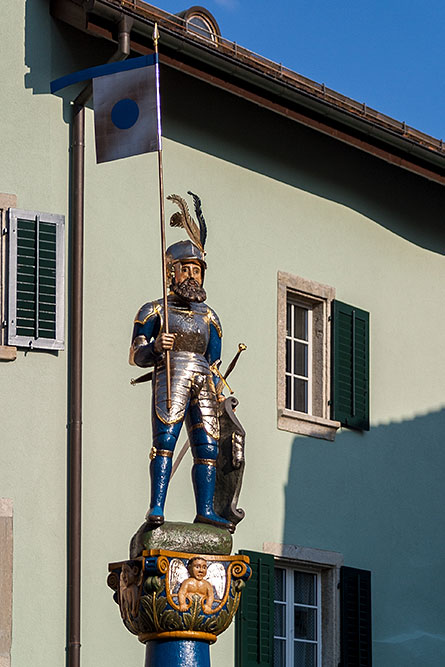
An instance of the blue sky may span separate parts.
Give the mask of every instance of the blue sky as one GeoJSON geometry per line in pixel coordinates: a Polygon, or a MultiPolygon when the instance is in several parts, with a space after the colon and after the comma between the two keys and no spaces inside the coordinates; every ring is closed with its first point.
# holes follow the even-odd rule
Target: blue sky
{"type": "MultiPolygon", "coordinates": [[[[443,26],[445,19],[445,3],[441,0],[349,0],[276,0],[272,2],[264,0],[207,0],[201,3],[215,16],[224,37],[288,67],[293,70],[390,116],[432,136],[445,139],[445,68],[443,26]]],[[[153,4],[173,14],[193,5],[176,0],[152,0],[153,4]]]]}

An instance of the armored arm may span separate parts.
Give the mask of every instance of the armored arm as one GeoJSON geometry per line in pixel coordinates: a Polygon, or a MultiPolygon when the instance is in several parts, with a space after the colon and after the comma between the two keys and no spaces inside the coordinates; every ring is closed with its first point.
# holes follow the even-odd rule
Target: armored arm
{"type": "Polygon", "coordinates": [[[213,376],[214,383],[218,394],[221,394],[222,387],[217,387],[222,381],[220,376],[216,371],[220,362],[222,343],[222,327],[219,318],[213,310],[209,308],[208,310],[209,324],[209,331],[210,335],[207,350],[205,355],[209,363],[213,376]]]}
{"type": "Polygon", "coordinates": [[[130,364],[142,367],[147,367],[154,366],[159,357],[154,348],[155,340],[159,333],[161,322],[159,306],[158,302],[151,302],[142,306],[135,318],[133,330],[132,341],[130,349],[130,364]]]}

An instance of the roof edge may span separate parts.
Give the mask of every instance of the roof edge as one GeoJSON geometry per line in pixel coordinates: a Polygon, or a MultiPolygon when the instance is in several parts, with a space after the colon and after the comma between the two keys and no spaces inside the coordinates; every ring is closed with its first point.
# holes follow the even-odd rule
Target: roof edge
{"type": "Polygon", "coordinates": [[[146,53],[150,51],[153,26],[156,21],[163,34],[159,44],[161,62],[185,71],[212,84],[248,98],[252,101],[316,129],[403,168],[445,185],[445,147],[442,141],[421,132],[308,79],[219,36],[216,44],[186,30],[185,21],[180,15],[174,15],[139,0],[51,0],[51,15],[86,32],[116,41],[116,24],[124,14],[133,18],[132,48],[139,53],[146,53]]]}

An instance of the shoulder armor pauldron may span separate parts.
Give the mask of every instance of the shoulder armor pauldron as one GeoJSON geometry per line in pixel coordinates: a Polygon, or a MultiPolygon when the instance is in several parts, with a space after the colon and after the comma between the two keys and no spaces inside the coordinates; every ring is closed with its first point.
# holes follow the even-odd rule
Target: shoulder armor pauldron
{"type": "Polygon", "coordinates": [[[220,338],[222,337],[222,327],[219,318],[215,312],[209,307],[207,307],[207,314],[209,318],[210,324],[211,322],[214,326],[220,338]]]}
{"type": "Polygon", "coordinates": [[[134,321],[135,324],[139,324],[144,325],[150,317],[156,315],[160,315],[161,308],[158,300],[153,302],[149,302],[143,305],[138,312],[134,321]]]}

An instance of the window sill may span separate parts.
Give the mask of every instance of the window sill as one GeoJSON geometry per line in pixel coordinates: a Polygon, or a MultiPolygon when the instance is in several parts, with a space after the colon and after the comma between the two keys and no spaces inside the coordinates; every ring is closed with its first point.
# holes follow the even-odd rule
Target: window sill
{"type": "Polygon", "coordinates": [[[336,432],[341,426],[340,422],[304,413],[293,411],[286,409],[278,409],[278,429],[287,431],[298,434],[314,437],[331,441],[335,440],[336,432]]]}
{"type": "Polygon", "coordinates": [[[0,361],[13,361],[16,359],[17,355],[17,348],[14,346],[6,346],[0,345],[0,361]]]}

